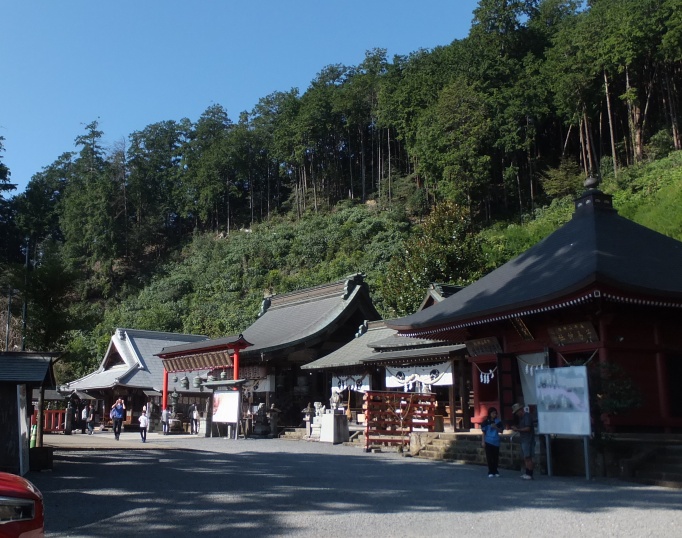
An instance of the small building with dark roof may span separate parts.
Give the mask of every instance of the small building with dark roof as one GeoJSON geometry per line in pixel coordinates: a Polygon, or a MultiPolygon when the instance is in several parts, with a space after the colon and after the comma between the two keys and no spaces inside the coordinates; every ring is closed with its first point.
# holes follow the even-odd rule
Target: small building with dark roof
{"type": "Polygon", "coordinates": [[[368,390],[422,390],[421,386],[411,380],[428,375],[434,367],[438,367],[440,373],[451,374],[433,384],[423,382],[436,394],[443,413],[447,407],[452,410],[448,417],[454,429],[459,398],[459,387],[454,386],[455,373],[466,349],[464,345],[446,344],[438,340],[401,337],[383,321],[365,322],[356,334],[354,339],[339,349],[321,358],[302,366],[302,370],[319,371],[325,374],[324,382],[328,389],[327,396],[339,391],[345,399],[345,404],[356,410],[362,409],[362,394],[368,390]]]}
{"type": "MultiPolygon", "coordinates": [[[[0,471],[23,475],[29,470],[29,447],[31,423],[33,390],[38,389],[38,401],[42,405],[45,390],[54,388],[55,384],[53,365],[59,357],[59,353],[41,352],[8,352],[0,352],[0,408],[3,414],[2,429],[2,441],[0,445],[0,471]]],[[[38,432],[38,438],[41,438],[42,432],[38,432]]]]}
{"type": "Polygon", "coordinates": [[[473,371],[475,420],[482,420],[490,406],[501,407],[503,418],[511,419],[510,406],[517,401],[534,404],[528,377],[536,368],[586,364],[593,373],[603,410],[607,409],[606,401],[614,402],[616,395],[609,392],[608,376],[598,374],[615,370],[633,381],[641,395],[641,405],[619,414],[605,411],[602,417],[608,427],[632,431],[682,431],[682,394],[675,385],[682,374],[682,243],[619,216],[612,204],[612,197],[596,189],[588,189],[576,202],[574,215],[570,221],[533,247],[454,295],[425,310],[386,323],[404,336],[430,338],[466,344],[473,371]]]}
{"type": "MultiPolygon", "coordinates": [[[[367,320],[378,320],[380,316],[373,304],[363,274],[354,274],[340,281],[264,298],[257,320],[239,335],[250,344],[237,352],[239,359],[238,376],[246,381],[242,386],[250,410],[262,403],[269,409],[273,403],[281,412],[280,421],[285,425],[298,425],[302,419],[301,411],[308,402],[321,399],[326,391],[320,375],[301,370],[302,366],[334,351],[353,339],[360,326],[367,320]]],[[[198,342],[183,349],[176,347],[166,347],[157,355],[164,357],[180,353],[187,358],[210,351],[220,339],[198,342]]],[[[221,377],[228,380],[233,379],[235,371],[225,368],[221,377]]]]}

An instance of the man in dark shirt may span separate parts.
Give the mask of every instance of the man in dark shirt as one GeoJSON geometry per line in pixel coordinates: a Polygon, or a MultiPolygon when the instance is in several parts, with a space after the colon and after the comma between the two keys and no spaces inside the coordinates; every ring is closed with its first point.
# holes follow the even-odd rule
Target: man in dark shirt
{"type": "Polygon", "coordinates": [[[527,480],[533,480],[535,437],[534,427],[531,415],[525,411],[524,405],[517,403],[512,406],[512,412],[518,419],[518,424],[510,428],[520,434],[520,440],[525,466],[525,472],[520,478],[527,480]]]}

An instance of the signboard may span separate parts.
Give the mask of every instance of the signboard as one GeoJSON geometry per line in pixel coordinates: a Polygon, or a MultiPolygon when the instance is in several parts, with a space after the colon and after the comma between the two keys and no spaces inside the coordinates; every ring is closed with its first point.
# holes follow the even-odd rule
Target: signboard
{"type": "Polygon", "coordinates": [[[554,327],[550,327],[548,331],[551,341],[557,346],[564,346],[572,344],[598,342],[599,338],[592,324],[588,322],[580,322],[554,327]]]}
{"type": "Polygon", "coordinates": [[[587,367],[583,366],[568,367],[537,370],[534,375],[537,401],[538,431],[542,434],[558,434],[582,436],[591,436],[591,429],[587,367]]]}
{"type": "Polygon", "coordinates": [[[213,422],[218,423],[239,423],[239,414],[241,399],[241,391],[216,391],[213,396],[213,422]]]}
{"type": "Polygon", "coordinates": [[[470,340],[465,342],[468,354],[472,357],[483,355],[501,353],[502,349],[496,337],[487,337],[482,339],[470,340]]]}

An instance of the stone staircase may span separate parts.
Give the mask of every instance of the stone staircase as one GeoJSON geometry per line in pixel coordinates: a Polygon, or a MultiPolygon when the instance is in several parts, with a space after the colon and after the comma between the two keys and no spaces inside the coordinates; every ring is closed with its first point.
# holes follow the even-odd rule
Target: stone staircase
{"type": "MultiPolygon", "coordinates": [[[[463,464],[486,465],[485,451],[481,445],[481,434],[479,430],[470,432],[444,433],[412,433],[410,451],[413,456],[428,459],[450,461],[463,464]]],[[[500,469],[518,470],[522,469],[522,457],[519,443],[512,443],[510,435],[506,434],[502,436],[500,450],[499,465],[500,469]]],[[[538,437],[536,441],[535,460],[536,471],[540,473],[546,473],[546,466],[544,448],[544,442],[538,437]]]]}
{"type": "Polygon", "coordinates": [[[280,439],[289,440],[306,440],[306,428],[300,428],[288,427],[283,429],[279,436],[280,439]]]}
{"type": "Polygon", "coordinates": [[[682,489],[682,446],[665,446],[657,449],[649,453],[649,457],[643,459],[634,471],[634,480],[640,483],[682,489]]]}

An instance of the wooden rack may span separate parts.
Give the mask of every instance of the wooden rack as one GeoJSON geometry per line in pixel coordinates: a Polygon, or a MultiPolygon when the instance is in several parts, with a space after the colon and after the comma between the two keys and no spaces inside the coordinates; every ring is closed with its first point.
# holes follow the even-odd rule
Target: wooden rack
{"type": "Polygon", "coordinates": [[[365,414],[365,449],[369,451],[371,445],[376,444],[409,446],[410,433],[414,431],[433,431],[435,422],[435,409],[437,404],[435,395],[399,392],[369,391],[364,394],[363,410],[365,414]]]}

